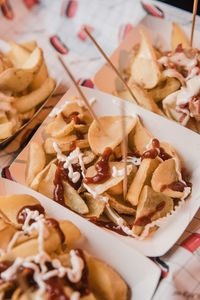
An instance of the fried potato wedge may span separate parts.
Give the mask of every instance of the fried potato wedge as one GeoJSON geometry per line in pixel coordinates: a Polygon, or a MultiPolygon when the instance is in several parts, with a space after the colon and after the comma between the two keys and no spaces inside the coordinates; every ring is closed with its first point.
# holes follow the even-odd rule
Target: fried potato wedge
{"type": "Polygon", "coordinates": [[[180,88],[181,84],[179,80],[173,77],[167,77],[167,78],[159,82],[157,86],[150,90],[148,90],[148,94],[152,97],[155,102],[158,102],[162,100],[170,94],[176,91],[180,88]]]}
{"type": "Polygon", "coordinates": [[[162,162],[157,168],[154,172],[151,181],[152,188],[157,192],[161,192],[166,195],[175,198],[180,198],[184,196],[184,192],[176,191],[169,188],[167,187],[171,184],[175,182],[179,181],[179,177],[177,173],[176,159],[172,158],[162,162]]]}
{"type": "Polygon", "coordinates": [[[139,120],[136,125],[134,129],[134,130],[131,131],[128,137],[128,144],[131,150],[141,155],[143,154],[143,152],[147,150],[146,146],[148,145],[153,137],[151,133],[144,127],[140,120],[139,120]]]}
{"type": "Polygon", "coordinates": [[[31,196],[26,194],[10,194],[12,195],[0,196],[0,208],[1,206],[0,214],[1,218],[6,222],[10,222],[17,226],[19,225],[17,218],[18,214],[22,208],[28,205],[32,206],[40,204],[38,200],[31,196]]]}
{"type": "Polygon", "coordinates": [[[144,185],[150,185],[151,181],[152,174],[154,171],[158,166],[160,162],[159,161],[156,157],[155,159],[146,159],[142,160],[142,161],[130,187],[128,191],[127,198],[128,201],[134,206],[138,204],[140,194],[142,189],[144,185]]]}
{"type": "Polygon", "coordinates": [[[173,199],[163,194],[156,192],[149,186],[145,185],[143,188],[139,198],[139,200],[136,212],[136,218],[133,226],[132,229],[135,234],[139,235],[143,232],[144,226],[160,218],[165,216],[173,210],[173,199]]]}
{"type": "Polygon", "coordinates": [[[14,103],[14,107],[20,112],[23,113],[31,109],[42,102],[43,101],[49,96],[55,87],[55,83],[54,79],[50,78],[47,78],[43,84],[42,83],[41,87],[34,91],[26,95],[19,97],[15,97],[14,103]]]}
{"type": "Polygon", "coordinates": [[[27,50],[31,52],[37,47],[37,42],[34,40],[29,40],[31,41],[27,41],[20,44],[19,45],[23,47],[27,50]]]}
{"type": "Polygon", "coordinates": [[[77,113],[82,114],[83,112],[82,106],[81,108],[75,101],[71,101],[71,102],[66,103],[66,105],[63,109],[62,112],[65,116],[69,116],[70,114],[74,112],[79,112],[77,113]]]}
{"type": "Polygon", "coordinates": [[[11,48],[7,53],[6,55],[12,63],[14,67],[20,68],[26,61],[30,55],[30,51],[24,47],[12,41],[13,42],[9,42],[11,48]]]}
{"type": "Polygon", "coordinates": [[[25,63],[23,64],[22,68],[27,70],[32,71],[33,74],[36,74],[39,70],[41,67],[43,60],[43,54],[42,50],[38,47],[37,46],[29,56],[25,63]]]}
{"type": "Polygon", "coordinates": [[[33,73],[31,70],[19,68],[9,68],[4,71],[0,73],[0,89],[3,90],[9,90],[13,92],[20,92],[26,89],[29,85],[33,79],[34,74],[33,73]]]}
{"type": "Polygon", "coordinates": [[[126,300],[127,298],[128,288],[124,280],[108,265],[106,263],[99,260],[98,259],[91,256],[87,253],[84,250],[84,255],[88,266],[89,272],[89,281],[91,288],[92,292],[96,295],[97,298],[103,300],[117,300],[115,299],[126,300]]]}
{"type": "Polygon", "coordinates": [[[94,199],[92,195],[89,193],[85,192],[84,195],[86,199],[85,202],[89,210],[89,212],[83,216],[88,217],[94,217],[99,218],[103,212],[106,204],[105,202],[97,198],[98,199],[94,199]]]}
{"type": "Polygon", "coordinates": [[[129,203],[123,200],[122,201],[122,197],[118,196],[113,197],[107,193],[105,191],[104,195],[109,199],[108,201],[111,207],[113,208],[120,214],[134,215],[136,211],[135,210],[129,203]]]}
{"type": "Polygon", "coordinates": [[[46,162],[46,156],[43,148],[41,145],[41,144],[35,142],[31,142],[29,146],[28,159],[28,161],[26,167],[26,176],[25,174],[26,179],[26,183],[28,186],[30,185],[37,174],[42,171],[45,166],[46,162]]]}
{"type": "Polygon", "coordinates": [[[149,39],[146,34],[142,29],[141,31],[141,41],[139,49],[137,54],[133,62],[131,70],[131,75],[132,79],[136,82],[142,87],[148,89],[155,87],[158,83],[161,77],[161,72],[158,64],[156,58],[156,54],[150,40],[149,39]]]}
{"type": "Polygon", "coordinates": [[[48,72],[46,64],[44,60],[43,61],[43,62],[39,70],[35,76],[34,77],[32,82],[30,83],[29,90],[32,91],[36,90],[41,87],[43,83],[48,77],[48,72]]]}
{"type": "Polygon", "coordinates": [[[177,23],[173,22],[172,23],[171,43],[171,46],[172,50],[175,50],[179,44],[182,44],[182,47],[185,48],[189,48],[190,46],[189,41],[184,31],[183,30],[177,23]]]}
{"type": "Polygon", "coordinates": [[[74,211],[81,214],[85,214],[89,212],[89,210],[86,204],[79,194],[68,182],[64,181],[63,180],[64,193],[64,197],[65,205],[69,207],[74,211]]]}
{"type": "Polygon", "coordinates": [[[108,189],[107,192],[112,195],[121,195],[123,192],[123,183],[122,181],[120,182],[114,186],[108,189]]]}
{"type": "MultiPolygon", "coordinates": [[[[110,188],[114,186],[124,179],[124,174],[120,175],[117,174],[114,178],[113,174],[106,182],[98,184],[89,183],[86,185],[84,186],[88,186],[91,191],[95,194],[99,195],[106,191],[110,188]]],[[[114,167],[116,170],[116,172],[123,172],[124,170],[124,163],[122,162],[109,162],[109,166],[111,171],[111,174],[114,167]]],[[[95,166],[90,166],[86,171],[86,177],[91,177],[95,176],[97,172],[96,171],[95,166]]],[[[127,167],[127,175],[129,175],[132,169],[132,167],[133,166],[129,165],[127,167]]]]}
{"type": "MultiPolygon", "coordinates": [[[[103,116],[105,117],[100,117],[99,120],[104,130],[104,133],[98,126],[98,125],[95,120],[92,123],[89,128],[88,134],[88,138],[89,144],[92,150],[95,154],[102,154],[107,146],[113,149],[122,142],[122,129],[121,131],[122,126],[122,122],[121,117],[117,116],[103,116]]],[[[136,119],[130,116],[124,116],[126,127],[125,125],[126,131],[125,135],[128,135],[132,129],[133,129],[136,124],[136,119]]]]}

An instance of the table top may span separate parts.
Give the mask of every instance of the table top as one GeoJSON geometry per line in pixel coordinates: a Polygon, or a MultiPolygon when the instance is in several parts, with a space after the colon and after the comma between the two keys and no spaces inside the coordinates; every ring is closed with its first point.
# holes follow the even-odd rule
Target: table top
{"type": "MultiPolygon", "coordinates": [[[[86,25],[93,30],[93,34],[98,40],[105,52],[110,55],[118,45],[123,38],[123,31],[126,25],[133,26],[140,22],[147,24],[152,15],[165,19],[169,21],[174,21],[182,25],[191,26],[192,16],[189,12],[184,11],[161,2],[155,1],[141,1],[103,0],[83,0],[75,1],[76,5],[70,8],[69,1],[52,1],[48,0],[42,1],[38,4],[39,1],[16,0],[9,4],[6,0],[0,12],[0,38],[7,41],[12,40],[19,42],[35,39],[44,51],[50,73],[59,82],[59,86],[36,118],[19,134],[15,138],[9,145],[0,151],[0,166],[2,177],[8,177],[8,167],[28,142],[41,123],[68,88],[70,83],[57,58],[58,50],[51,38],[55,36],[64,49],[63,59],[69,64],[71,70],[81,85],[92,87],[93,85],[92,79],[94,75],[103,64],[104,60],[99,54],[93,45],[85,37],[81,29],[82,25],[86,25]]],[[[162,279],[159,284],[153,299],[200,299],[200,210],[194,218],[178,241],[170,251],[162,257],[156,257],[152,260],[162,269],[162,279]]],[[[197,29],[200,25],[200,17],[197,15],[196,24],[197,29]]]]}

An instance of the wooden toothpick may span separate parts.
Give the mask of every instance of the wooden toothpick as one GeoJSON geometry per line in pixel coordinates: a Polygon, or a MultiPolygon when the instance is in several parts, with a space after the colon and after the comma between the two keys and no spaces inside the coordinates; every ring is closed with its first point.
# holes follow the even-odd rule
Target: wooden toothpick
{"type": "Polygon", "coordinates": [[[99,128],[105,133],[105,131],[103,127],[96,114],[89,103],[86,97],[82,91],[71,72],[64,62],[60,55],[58,55],[58,58],[65,70],[73,82],[80,95],[84,102],[88,110],[92,116],[93,118],[97,123],[99,128]]]}
{"type": "Polygon", "coordinates": [[[124,200],[126,200],[127,194],[127,143],[126,128],[126,124],[124,116],[125,116],[125,105],[124,101],[121,101],[121,115],[122,133],[122,154],[124,165],[124,171],[123,188],[123,196],[124,200]]]}
{"type": "Polygon", "coordinates": [[[85,26],[84,28],[83,28],[86,33],[88,36],[92,41],[98,49],[100,52],[104,57],[108,63],[112,68],[117,75],[120,79],[131,95],[133,99],[133,102],[136,104],[138,104],[134,95],[132,91],[125,80],[124,79],[120,73],[117,69],[113,64],[111,61],[100,46],[91,34],[87,29],[85,26]]]}
{"type": "Polygon", "coordinates": [[[193,5],[193,14],[192,25],[190,39],[190,45],[192,48],[193,40],[194,30],[195,24],[196,14],[197,12],[198,0],[194,0],[193,5]]]}

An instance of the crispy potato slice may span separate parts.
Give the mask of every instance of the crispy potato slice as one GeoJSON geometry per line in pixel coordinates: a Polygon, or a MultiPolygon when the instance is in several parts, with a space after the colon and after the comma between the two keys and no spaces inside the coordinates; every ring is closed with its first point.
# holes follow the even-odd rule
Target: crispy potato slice
{"type": "Polygon", "coordinates": [[[46,176],[49,171],[49,169],[51,166],[51,164],[56,162],[57,160],[58,159],[53,159],[53,160],[48,163],[50,164],[47,164],[43,170],[37,174],[30,185],[31,188],[37,191],[38,191],[38,188],[40,183],[46,176]]]}
{"type": "Polygon", "coordinates": [[[146,147],[149,143],[150,141],[153,137],[149,131],[144,127],[140,120],[139,120],[136,125],[134,129],[134,130],[131,131],[128,137],[128,144],[130,148],[133,152],[139,153],[140,155],[144,154],[142,153],[147,150],[146,147]]]}
{"type": "Polygon", "coordinates": [[[29,195],[25,194],[11,194],[13,195],[0,196],[0,206],[1,210],[0,211],[0,215],[5,222],[10,222],[17,226],[19,225],[17,218],[19,211],[24,207],[28,205],[32,206],[40,204],[40,202],[33,197],[29,195]]]}
{"type": "Polygon", "coordinates": [[[150,223],[153,221],[165,216],[170,212],[173,210],[173,199],[163,194],[156,192],[149,186],[145,185],[140,195],[139,201],[136,212],[136,216],[135,223],[137,225],[133,225],[132,229],[134,234],[140,235],[142,232],[144,228],[144,224],[150,221],[150,223]]]}
{"type": "Polygon", "coordinates": [[[69,208],[76,212],[81,214],[85,214],[89,212],[88,208],[86,204],[79,194],[68,182],[64,181],[63,180],[64,194],[64,199],[66,206],[71,207],[69,208]]]}
{"type": "Polygon", "coordinates": [[[151,181],[152,188],[157,192],[161,192],[166,195],[175,198],[180,198],[184,196],[184,192],[174,191],[173,190],[168,188],[168,185],[173,184],[171,183],[179,181],[179,177],[176,170],[178,166],[180,165],[176,166],[176,162],[173,158],[162,162],[157,168],[154,172],[151,181]]]}
{"type": "Polygon", "coordinates": [[[189,41],[185,33],[182,29],[177,23],[173,22],[172,23],[171,43],[171,46],[172,50],[175,50],[179,44],[182,44],[182,47],[185,48],[189,48],[190,46],[189,41]]]}
{"type": "Polygon", "coordinates": [[[170,94],[164,99],[163,99],[162,103],[163,109],[166,115],[169,119],[174,120],[178,122],[179,122],[180,119],[182,115],[182,113],[177,111],[176,109],[176,105],[177,97],[179,93],[179,91],[175,91],[174,93],[170,94]]]}
{"type": "Polygon", "coordinates": [[[22,113],[27,111],[31,109],[42,102],[43,101],[49,96],[55,87],[55,83],[54,79],[50,78],[47,78],[43,84],[42,83],[41,87],[34,91],[26,95],[19,97],[15,97],[14,103],[14,107],[20,112],[22,113]]]}
{"type": "Polygon", "coordinates": [[[143,186],[147,184],[150,185],[151,181],[151,178],[154,171],[158,166],[160,162],[159,161],[156,157],[155,159],[146,159],[142,160],[142,161],[130,187],[128,191],[127,198],[128,201],[134,206],[138,204],[140,194],[143,187],[143,186]]]}
{"type": "Polygon", "coordinates": [[[93,198],[93,196],[89,193],[85,192],[84,195],[86,199],[85,202],[88,207],[89,211],[88,213],[83,216],[88,217],[95,217],[99,218],[100,216],[103,212],[106,204],[105,202],[98,199],[93,198]]]}
{"type": "Polygon", "coordinates": [[[45,177],[43,178],[39,184],[38,188],[38,192],[39,192],[47,197],[51,198],[52,200],[54,197],[54,191],[55,187],[54,183],[55,175],[57,168],[57,166],[53,163],[52,162],[45,177]]]}
{"type": "Polygon", "coordinates": [[[122,181],[120,182],[114,186],[113,186],[107,190],[108,193],[112,195],[121,195],[123,192],[123,183],[122,181]]]}
{"type": "MultiPolygon", "coordinates": [[[[87,185],[91,191],[95,194],[100,195],[111,187],[115,186],[117,184],[124,179],[124,174],[119,176],[118,174],[115,178],[112,174],[112,170],[114,166],[115,167],[117,171],[123,171],[124,169],[124,163],[122,162],[109,162],[109,166],[111,171],[111,176],[106,182],[99,184],[95,184],[91,183],[87,184],[87,185]]],[[[91,177],[95,176],[97,172],[96,171],[95,166],[90,166],[86,171],[86,177],[91,177]]],[[[127,175],[129,175],[131,171],[132,170],[128,168],[132,168],[132,166],[128,165],[131,166],[127,168],[127,175]]]]}
{"type": "Polygon", "coordinates": [[[47,126],[45,130],[46,130],[47,134],[48,134],[53,137],[58,138],[63,137],[67,135],[72,131],[73,131],[74,127],[74,120],[73,120],[68,124],[66,123],[61,114],[59,114],[55,119],[54,121],[50,122],[47,126]]]}
{"type": "Polygon", "coordinates": [[[81,140],[77,140],[77,139],[76,135],[68,135],[68,136],[60,138],[48,138],[46,139],[44,144],[45,152],[48,154],[56,154],[56,152],[53,146],[53,143],[56,142],[61,151],[61,152],[70,151],[71,149],[71,142],[74,142],[74,146],[78,147],[81,149],[88,148],[89,146],[88,140],[87,139],[81,140]]]}
{"type": "Polygon", "coordinates": [[[59,220],[59,225],[61,229],[64,234],[65,238],[65,244],[67,244],[68,245],[73,243],[80,239],[82,236],[82,235],[78,227],[73,224],[72,222],[65,220],[59,220]]]}
{"type": "Polygon", "coordinates": [[[81,108],[76,102],[72,100],[72,101],[67,103],[67,105],[63,108],[62,112],[65,116],[69,116],[70,114],[74,112],[79,112],[77,113],[82,114],[83,112],[82,106],[81,108]]]}
{"type": "Polygon", "coordinates": [[[141,86],[148,89],[155,87],[158,83],[161,77],[161,72],[158,64],[156,60],[156,54],[150,40],[149,39],[146,34],[142,29],[141,32],[141,41],[139,50],[133,62],[131,70],[131,78],[141,86]]]}
{"type": "Polygon", "coordinates": [[[144,108],[162,116],[164,116],[164,113],[160,110],[158,106],[151,97],[146,90],[145,90],[140,86],[136,83],[134,82],[132,78],[131,77],[128,83],[130,87],[133,92],[138,104],[144,108]]]}
{"type": "Polygon", "coordinates": [[[148,94],[152,97],[155,102],[158,102],[162,100],[170,94],[176,91],[180,88],[181,84],[179,80],[173,77],[167,77],[167,78],[159,82],[157,86],[150,90],[148,90],[148,94]]]}
{"type": "Polygon", "coordinates": [[[119,214],[126,214],[131,215],[135,214],[136,211],[135,210],[129,203],[123,200],[121,196],[116,196],[115,194],[115,197],[112,196],[107,193],[104,193],[105,196],[108,197],[110,206],[116,210],[119,214]]]}
{"type": "Polygon", "coordinates": [[[35,142],[31,142],[29,146],[28,158],[28,162],[27,162],[25,175],[26,179],[26,183],[28,186],[30,185],[37,174],[42,171],[45,166],[46,162],[46,158],[44,150],[41,144],[35,142]]]}
{"type": "Polygon", "coordinates": [[[105,300],[127,300],[128,288],[124,280],[120,277],[118,273],[113,270],[110,266],[94,257],[90,255],[84,251],[84,256],[86,260],[89,271],[89,281],[91,288],[92,291],[98,299],[105,300]]]}
{"type": "Polygon", "coordinates": [[[4,139],[11,136],[13,132],[13,125],[11,121],[7,121],[7,122],[0,124],[0,140],[3,139],[4,139]]]}
{"type": "Polygon", "coordinates": [[[166,142],[161,142],[160,145],[160,147],[164,149],[166,153],[170,155],[171,156],[176,158],[177,166],[176,166],[179,170],[180,172],[181,170],[181,162],[180,158],[177,153],[175,149],[169,144],[166,142]]]}
{"type": "Polygon", "coordinates": [[[126,89],[125,90],[115,91],[113,93],[114,95],[131,103],[137,104],[136,98],[135,96],[135,101],[129,91],[126,89]]]}
{"type": "Polygon", "coordinates": [[[22,46],[14,42],[9,42],[11,48],[10,51],[8,51],[6,55],[12,63],[14,67],[20,67],[25,63],[28,58],[30,54],[30,51],[22,46]]]}
{"type": "MultiPolygon", "coordinates": [[[[4,90],[8,90],[14,92],[20,92],[26,89],[33,79],[34,74],[33,73],[31,70],[19,68],[9,68],[4,71],[0,73],[0,89],[4,90]]],[[[32,107],[28,109],[28,110],[32,108],[32,107]]]]}
{"type": "MultiPolygon", "coordinates": [[[[105,132],[104,132],[99,128],[97,122],[93,121],[89,128],[88,134],[88,138],[89,144],[92,150],[95,154],[102,154],[107,146],[113,149],[122,142],[122,124],[121,117],[119,116],[103,116],[105,117],[100,117],[99,120],[105,132]]],[[[127,136],[132,129],[133,129],[136,124],[136,119],[130,116],[124,116],[126,125],[126,134],[127,136]]]]}

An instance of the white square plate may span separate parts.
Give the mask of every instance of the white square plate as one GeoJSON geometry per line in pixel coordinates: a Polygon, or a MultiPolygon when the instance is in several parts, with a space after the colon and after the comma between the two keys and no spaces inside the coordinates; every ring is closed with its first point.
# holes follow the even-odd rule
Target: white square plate
{"type": "MultiPolygon", "coordinates": [[[[145,240],[138,240],[112,232],[112,235],[118,236],[118,238],[147,256],[159,256],[163,255],[173,246],[185,229],[197,211],[200,205],[200,187],[199,183],[200,173],[200,161],[199,157],[200,145],[200,136],[186,128],[183,127],[174,122],[168,120],[129,102],[125,102],[125,110],[127,115],[136,114],[140,116],[147,129],[157,138],[161,141],[167,142],[175,148],[180,156],[184,165],[191,176],[191,181],[193,185],[192,194],[186,202],[178,209],[176,213],[168,217],[162,227],[145,240]]],[[[120,103],[121,99],[92,89],[82,88],[83,91],[87,98],[95,98],[96,102],[93,107],[98,115],[120,115],[120,103]]],[[[21,153],[10,167],[10,171],[14,179],[20,183],[25,184],[25,172],[28,150],[28,145],[21,153]]],[[[32,139],[33,141],[42,142],[42,132],[47,123],[51,120],[47,117],[32,139]]],[[[62,98],[57,105],[59,108],[66,100],[78,95],[77,91],[72,87],[62,98]]]]}
{"type": "Polygon", "coordinates": [[[26,187],[6,179],[0,179],[0,195],[13,194],[28,194],[33,196],[39,200],[49,216],[59,219],[65,219],[69,220],[79,227],[84,237],[81,243],[84,249],[93,255],[108,263],[110,265],[125,279],[131,290],[132,299],[137,299],[148,300],[152,297],[160,277],[160,269],[149,259],[145,257],[130,247],[120,241],[114,236],[107,232],[97,227],[83,218],[56,203],[44,196],[26,187]]]}

